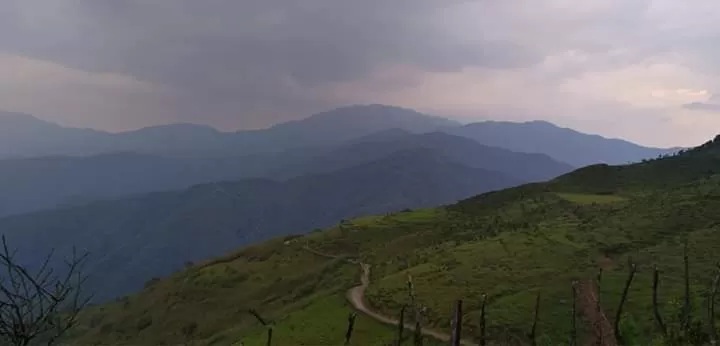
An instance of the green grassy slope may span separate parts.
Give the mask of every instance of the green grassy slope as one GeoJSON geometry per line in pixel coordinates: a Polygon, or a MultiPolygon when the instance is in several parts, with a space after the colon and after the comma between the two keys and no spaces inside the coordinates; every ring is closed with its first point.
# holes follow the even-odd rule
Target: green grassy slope
{"type": "MultiPolygon", "coordinates": [[[[707,292],[720,249],[720,137],[712,143],[679,156],[623,167],[591,166],[544,184],[533,184],[479,196],[448,207],[413,211],[353,220],[332,228],[287,241],[283,238],[263,243],[201,267],[192,268],[157,283],[125,301],[93,308],[85,314],[84,327],[75,337],[78,343],[179,344],[184,325],[197,322],[197,343],[225,345],[242,338],[249,345],[260,345],[263,331],[245,310],[255,307],[277,323],[277,345],[341,345],[346,315],[351,309],[343,298],[346,290],[358,284],[358,267],[346,262],[321,257],[304,250],[304,245],[322,252],[353,257],[372,265],[371,282],[366,295],[369,306],[393,317],[408,300],[406,281],[411,274],[419,301],[426,309],[427,324],[438,330],[448,330],[453,300],[464,299],[464,329],[466,337],[478,336],[479,306],[483,294],[489,294],[488,336],[493,344],[523,344],[531,325],[535,295],[542,292],[538,331],[540,345],[566,344],[570,333],[571,281],[589,285],[601,266],[604,270],[600,297],[606,318],[613,320],[627,274],[627,260],[630,255],[639,270],[630,290],[622,330],[628,344],[648,345],[657,338],[650,306],[652,265],[661,268],[661,302],[665,318],[674,329],[683,286],[682,247],[688,242],[694,317],[700,320],[706,316],[707,292]]],[[[393,330],[367,319],[359,319],[354,345],[382,345],[392,338],[393,330]]],[[[580,316],[580,340],[593,340],[587,316],[580,316]]],[[[578,311],[587,311],[586,291],[582,291],[578,311]]]]}

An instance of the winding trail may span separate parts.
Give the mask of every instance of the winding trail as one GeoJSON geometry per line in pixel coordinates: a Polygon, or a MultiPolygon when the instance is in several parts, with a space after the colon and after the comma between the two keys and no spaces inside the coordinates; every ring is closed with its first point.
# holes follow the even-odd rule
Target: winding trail
{"type": "MultiPolygon", "coordinates": [[[[397,326],[399,322],[397,319],[384,315],[380,312],[374,311],[365,303],[365,292],[370,283],[371,265],[360,262],[354,259],[341,256],[326,254],[310,248],[307,246],[303,246],[303,249],[318,256],[333,259],[342,259],[353,264],[359,264],[361,268],[360,280],[361,284],[348,290],[346,294],[346,299],[350,302],[354,309],[383,324],[397,326]]],[[[451,336],[440,331],[426,328],[422,328],[422,335],[444,342],[449,342],[451,336]]],[[[479,345],[469,340],[464,339],[460,341],[462,345],[471,346],[479,345]]],[[[414,324],[405,323],[404,328],[414,332],[415,328],[414,324]]]]}
{"type": "MultiPolygon", "coordinates": [[[[603,309],[598,307],[598,296],[597,287],[592,280],[585,280],[578,283],[578,297],[581,310],[587,322],[593,330],[596,340],[601,340],[600,346],[617,346],[618,344],[614,336],[612,324],[605,314],[603,309]]],[[[592,340],[588,345],[597,345],[596,341],[592,340]]]]}

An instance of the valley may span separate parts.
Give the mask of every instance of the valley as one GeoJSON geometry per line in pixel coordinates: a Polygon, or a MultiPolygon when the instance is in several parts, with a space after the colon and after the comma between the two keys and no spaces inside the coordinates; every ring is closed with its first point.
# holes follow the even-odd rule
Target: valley
{"type": "MultiPolygon", "coordinates": [[[[98,326],[77,340],[130,340],[134,342],[171,343],[178,339],[174,331],[193,320],[198,326],[197,339],[212,344],[218,340],[261,343],[265,334],[245,311],[255,307],[275,322],[278,344],[341,343],[347,315],[353,308],[345,299],[346,291],[361,286],[359,264],[349,263],[343,258],[355,258],[372,267],[365,295],[368,306],[383,316],[397,316],[403,304],[408,304],[407,277],[412,276],[418,302],[425,307],[426,328],[448,331],[453,302],[458,298],[464,301],[463,331],[468,338],[477,338],[481,297],[488,294],[487,335],[490,344],[524,344],[531,325],[535,295],[541,294],[537,343],[555,345],[570,336],[571,287],[574,280],[589,286],[603,267],[599,297],[605,317],[613,320],[627,276],[629,257],[639,270],[630,288],[620,333],[631,344],[648,344],[658,337],[651,313],[652,266],[661,267],[662,311],[670,328],[679,328],[673,314],[683,293],[683,243],[688,243],[694,317],[702,325],[706,283],[713,277],[720,222],[714,210],[718,209],[720,158],[717,141],[673,157],[622,167],[592,166],[550,181],[485,194],[442,208],[416,210],[349,220],[321,232],[281,238],[246,248],[224,258],[198,265],[157,283],[127,300],[91,309],[97,324],[113,325],[112,333],[101,333],[98,326]],[[127,322],[149,317],[160,322],[140,331],[127,322]],[[193,310],[214,311],[201,321],[191,318],[193,310]],[[326,258],[307,251],[307,247],[323,254],[342,254],[342,258],[326,258]]],[[[358,344],[382,344],[393,339],[393,329],[359,317],[354,338],[358,344]]],[[[578,340],[593,340],[592,327],[578,313],[578,340]]]]}

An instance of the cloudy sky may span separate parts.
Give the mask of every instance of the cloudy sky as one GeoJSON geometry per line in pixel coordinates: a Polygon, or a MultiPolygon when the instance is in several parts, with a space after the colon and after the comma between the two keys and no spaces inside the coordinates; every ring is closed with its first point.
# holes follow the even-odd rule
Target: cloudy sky
{"type": "Polygon", "coordinates": [[[348,104],[381,103],[397,105],[461,119],[533,120],[543,119],[584,131],[625,138],[644,144],[665,146],[698,144],[720,132],[720,4],[715,0],[466,0],[153,0],[3,0],[0,9],[0,110],[27,112],[60,124],[117,131],[179,121],[202,123],[225,129],[256,128],[307,116],[314,112],[348,104]]]}

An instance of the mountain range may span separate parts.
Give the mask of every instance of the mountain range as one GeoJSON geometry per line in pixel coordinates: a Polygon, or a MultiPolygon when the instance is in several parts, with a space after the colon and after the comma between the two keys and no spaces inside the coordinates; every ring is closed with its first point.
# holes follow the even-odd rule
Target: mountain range
{"type": "Polygon", "coordinates": [[[313,115],[307,119],[279,124],[267,129],[235,132],[221,132],[208,126],[189,124],[178,124],[150,127],[128,132],[112,133],[88,129],[65,128],[24,114],[1,112],[0,117],[0,158],[21,158],[58,155],[82,156],[116,152],[133,152],[145,154],[178,157],[206,157],[235,156],[280,151],[305,147],[330,145],[391,128],[399,128],[416,133],[428,132],[459,125],[454,122],[443,118],[433,117],[410,110],[380,105],[346,107],[313,115]]]}
{"type": "Polygon", "coordinates": [[[543,122],[519,123],[485,122],[462,126],[451,121],[396,107],[372,105],[347,107],[314,115],[308,119],[281,124],[265,130],[226,133],[204,126],[181,124],[154,127],[123,133],[108,133],[94,130],[66,128],[22,114],[0,112],[0,159],[0,191],[0,216],[28,212],[144,193],[187,188],[195,184],[251,178],[286,179],[306,174],[327,172],[377,159],[401,149],[432,148],[452,157],[460,158],[475,167],[501,171],[523,181],[547,180],[574,167],[597,163],[616,164],[650,158],[669,153],[674,149],[645,148],[628,142],[584,134],[543,122]],[[537,155],[514,155],[507,150],[537,155]],[[560,169],[558,161],[569,165],[560,169]]]}
{"type": "MultiPolygon", "coordinates": [[[[245,311],[252,308],[273,324],[273,342],[280,345],[336,345],[344,342],[348,313],[357,312],[352,343],[364,345],[391,345],[398,335],[395,327],[384,325],[416,306],[422,306],[422,327],[426,334],[425,344],[448,344],[430,339],[450,336],[454,306],[462,299],[462,334],[466,340],[482,340],[490,345],[565,344],[571,337],[594,345],[597,341],[622,339],[625,345],[665,344],[664,331],[655,322],[662,318],[669,333],[678,339],[699,341],[677,343],[703,345],[712,337],[718,318],[705,313],[714,305],[708,298],[713,277],[717,282],[717,254],[720,247],[720,196],[720,135],[705,145],[670,156],[625,166],[599,164],[585,167],[549,181],[481,194],[452,205],[344,220],[331,228],[301,236],[280,237],[230,252],[224,256],[193,265],[164,279],[151,282],[136,295],[89,309],[83,318],[83,326],[72,339],[77,343],[178,344],[190,338],[198,344],[264,344],[268,330],[245,311]],[[371,315],[358,310],[352,294],[358,293],[371,315]],[[692,319],[693,335],[682,334],[682,320],[692,319]],[[177,333],[192,326],[192,335],[177,333]],[[613,335],[611,319],[620,326],[613,335]],[[691,311],[691,317],[684,317],[682,311],[691,311]]],[[[404,314],[406,323],[414,324],[414,314],[404,314]]]]}
{"type": "Polygon", "coordinates": [[[306,233],[316,228],[330,226],[340,220],[360,216],[449,203],[483,192],[514,186],[524,182],[503,173],[469,166],[430,149],[418,148],[398,151],[381,159],[327,173],[298,177],[282,182],[265,179],[255,179],[199,185],[185,190],[153,193],[109,201],[96,202],[85,205],[0,218],[0,228],[13,245],[31,256],[25,259],[29,263],[39,259],[32,254],[45,253],[53,249],[60,255],[67,254],[73,246],[91,253],[88,270],[92,279],[90,285],[100,300],[127,294],[142,287],[143,283],[152,278],[166,275],[182,268],[185,262],[202,260],[238,247],[280,235],[306,233]]]}
{"type": "Polygon", "coordinates": [[[71,205],[79,205],[95,200],[116,198],[136,194],[187,188],[196,184],[252,178],[265,178],[277,180],[285,180],[305,175],[330,172],[382,159],[397,152],[418,149],[426,149],[455,160],[470,167],[501,172],[518,182],[540,181],[546,180],[571,170],[571,166],[556,161],[546,155],[518,153],[503,149],[483,146],[472,140],[439,132],[415,134],[406,131],[396,130],[391,138],[386,131],[339,145],[298,149],[280,153],[258,154],[239,157],[199,158],[179,158],[130,153],[105,154],[86,157],[52,157],[0,160],[0,216],[29,212],[71,205]],[[533,170],[525,170],[526,165],[533,166],[533,170]]]}
{"type": "Polygon", "coordinates": [[[280,235],[305,233],[319,227],[327,227],[343,219],[453,203],[476,194],[554,178],[572,170],[572,156],[551,146],[533,148],[531,137],[556,136],[571,138],[577,148],[596,148],[601,154],[585,160],[592,163],[621,157],[607,154],[622,146],[633,147],[638,161],[664,151],[582,134],[545,123],[505,124],[490,135],[480,130],[495,123],[461,124],[400,108],[374,105],[342,108],[264,130],[224,133],[207,127],[178,124],[116,134],[84,129],[69,129],[20,114],[0,115],[0,155],[16,158],[0,160],[0,217],[0,230],[11,239],[14,246],[39,254],[56,247],[62,255],[73,245],[90,252],[93,284],[101,300],[138,290],[146,280],[178,270],[188,261],[197,261],[248,244],[280,235]]]}
{"type": "Polygon", "coordinates": [[[542,153],[577,167],[600,163],[611,164],[627,164],[676,152],[682,148],[673,148],[665,149],[644,147],[624,140],[607,138],[597,135],[590,135],[566,128],[562,128],[545,121],[535,121],[519,123],[492,121],[488,121],[447,129],[448,133],[473,139],[485,145],[500,147],[519,152],[542,153]]]}
{"type": "Polygon", "coordinates": [[[543,181],[570,171],[572,167],[542,154],[518,153],[503,149],[484,146],[472,140],[439,132],[416,134],[396,129],[362,137],[339,146],[319,147],[264,156],[207,159],[167,158],[135,154],[110,154],[88,157],[59,157],[0,161],[2,195],[0,199],[7,211],[53,209],[0,218],[0,229],[17,247],[40,254],[53,248],[64,254],[74,245],[91,253],[92,276],[98,299],[110,298],[137,290],[149,279],[176,271],[189,261],[198,261],[243,245],[285,234],[304,233],[352,217],[446,204],[483,192],[505,188],[533,181],[543,181]],[[181,190],[140,194],[142,190],[180,188],[181,190]],[[207,183],[182,190],[181,186],[200,179],[207,183]],[[135,191],[135,196],[116,199],[135,191]],[[91,202],[103,198],[108,201],[91,202]]]}
{"type": "Polygon", "coordinates": [[[409,109],[380,105],[345,107],[317,114],[305,119],[281,124],[262,130],[222,132],[206,126],[189,124],[175,124],[145,128],[139,130],[119,133],[111,133],[88,129],[65,128],[24,114],[0,112],[0,158],[23,158],[54,155],[81,156],[120,152],[132,152],[151,155],[198,158],[240,156],[262,153],[279,152],[300,148],[335,145],[354,139],[395,128],[413,133],[422,133],[440,131],[473,139],[482,144],[521,152],[542,153],[577,167],[595,163],[623,164],[657,156],[678,150],[643,147],[626,141],[600,137],[558,127],[550,123],[537,121],[524,123],[496,122],[482,122],[463,125],[443,118],[426,115],[409,109]]]}

